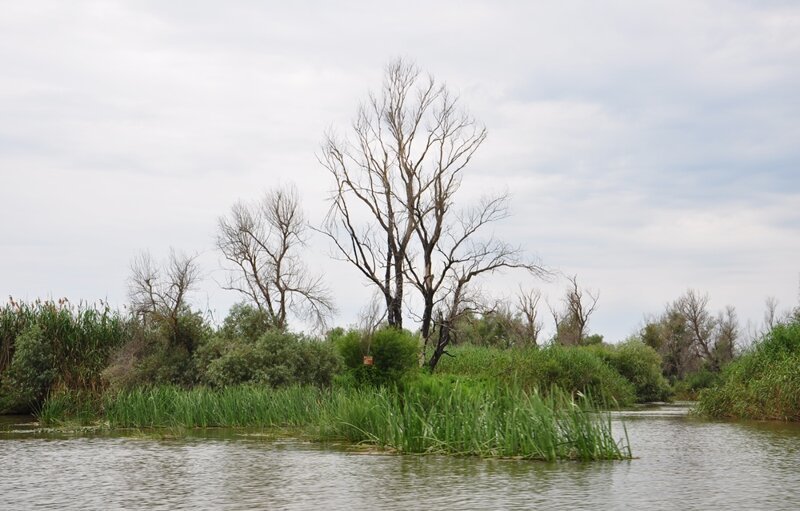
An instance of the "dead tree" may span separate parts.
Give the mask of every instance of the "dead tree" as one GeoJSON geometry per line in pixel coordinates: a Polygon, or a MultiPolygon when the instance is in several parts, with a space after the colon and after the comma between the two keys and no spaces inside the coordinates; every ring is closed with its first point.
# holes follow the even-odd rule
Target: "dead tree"
{"type": "MultiPolygon", "coordinates": [[[[148,252],[143,252],[132,261],[129,282],[129,293],[132,311],[142,322],[145,327],[154,324],[167,324],[172,342],[179,342],[178,325],[180,315],[189,310],[188,295],[194,288],[199,280],[199,270],[193,257],[177,253],[171,249],[167,262],[161,268],[156,264],[148,252]]],[[[193,348],[191,345],[186,347],[190,352],[193,348]]]]}
{"type": "Polygon", "coordinates": [[[521,287],[517,296],[517,311],[523,321],[523,336],[526,340],[527,345],[538,346],[538,341],[543,325],[538,316],[539,312],[539,303],[541,300],[541,291],[536,289],[525,291],[521,287]]]}
{"type": "Polygon", "coordinates": [[[504,201],[491,200],[482,201],[480,205],[457,217],[457,221],[443,229],[441,239],[435,248],[438,255],[436,263],[431,265],[432,270],[423,280],[415,267],[409,265],[409,276],[424,297],[426,306],[423,310],[423,327],[426,316],[431,320],[431,327],[427,332],[423,331],[423,357],[435,334],[434,351],[426,362],[429,370],[433,371],[452,340],[452,332],[457,320],[467,313],[475,311],[480,303],[479,296],[471,286],[475,278],[504,269],[521,269],[535,275],[545,275],[545,270],[536,263],[524,260],[520,249],[491,237],[487,240],[476,239],[481,229],[504,210],[504,201]],[[432,304],[435,308],[428,309],[428,304],[432,304]]]}
{"type": "Polygon", "coordinates": [[[582,344],[587,335],[590,317],[595,312],[600,293],[580,288],[576,275],[568,277],[569,285],[563,299],[563,309],[559,312],[554,307],[550,307],[556,327],[556,341],[563,345],[578,345],[582,344]]]}
{"type": "MultiPolygon", "coordinates": [[[[352,264],[383,294],[387,310],[387,322],[401,328],[406,272],[415,234],[428,236],[422,248],[424,270],[419,270],[420,279],[432,278],[432,258],[442,231],[434,229],[429,231],[430,223],[419,229],[419,222],[432,216],[444,219],[460,182],[460,173],[485,138],[487,132],[459,110],[456,99],[430,76],[422,76],[416,66],[399,59],[388,66],[381,97],[371,95],[365,105],[361,107],[353,127],[354,140],[340,142],[330,135],[327,139],[321,161],[333,177],[336,185],[332,197],[332,206],[323,230],[333,242],[339,257],[352,264]],[[367,217],[365,224],[357,221],[367,217]]],[[[430,317],[423,321],[423,330],[429,330],[430,317]]],[[[426,308],[432,312],[433,305],[428,301],[426,308]]]]}
{"type": "Polygon", "coordinates": [[[220,218],[218,224],[217,245],[230,267],[229,281],[223,287],[241,293],[259,309],[267,314],[273,327],[282,330],[287,327],[289,313],[312,321],[322,327],[334,309],[331,297],[321,278],[310,273],[301,256],[301,250],[305,247],[307,226],[300,204],[298,193],[293,186],[274,189],[266,193],[260,201],[248,204],[241,202],[234,204],[228,216],[220,218]]]}

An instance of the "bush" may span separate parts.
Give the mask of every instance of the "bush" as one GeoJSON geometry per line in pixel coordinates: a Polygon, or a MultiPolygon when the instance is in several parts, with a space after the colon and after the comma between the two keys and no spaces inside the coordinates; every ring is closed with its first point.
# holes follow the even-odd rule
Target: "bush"
{"type": "Polygon", "coordinates": [[[37,301],[31,304],[11,302],[0,310],[0,410],[27,412],[38,410],[48,394],[54,390],[82,390],[97,392],[103,388],[101,373],[108,362],[110,353],[123,342],[128,335],[128,324],[107,306],[70,305],[65,299],[57,301],[37,301]]]}
{"type": "Polygon", "coordinates": [[[239,303],[232,306],[220,330],[221,337],[227,339],[238,339],[253,343],[257,341],[260,337],[269,331],[274,329],[269,316],[267,313],[246,303],[239,303]]]}
{"type": "Polygon", "coordinates": [[[630,339],[617,345],[595,345],[587,348],[601,358],[625,378],[634,385],[637,402],[663,401],[669,398],[670,392],[669,386],[661,371],[662,360],[660,355],[652,348],[637,339],[630,339]]]}
{"type": "Polygon", "coordinates": [[[697,409],[698,413],[713,417],[738,418],[764,420],[779,420],[800,421],[800,319],[790,323],[777,325],[749,351],[723,369],[719,384],[701,392],[697,409]]]}
{"type": "Polygon", "coordinates": [[[377,386],[398,383],[405,374],[419,366],[419,338],[406,330],[401,330],[391,327],[386,327],[377,331],[371,336],[365,336],[357,330],[351,330],[347,332],[337,332],[329,337],[332,341],[356,383],[377,386]],[[373,358],[373,365],[364,365],[363,358],[370,354],[373,358]]]}
{"type": "Polygon", "coordinates": [[[201,371],[201,381],[216,388],[242,384],[259,384],[277,387],[296,385],[330,386],[334,375],[341,369],[341,362],[331,344],[307,339],[291,333],[276,331],[271,331],[261,336],[254,344],[241,339],[225,340],[218,338],[198,351],[198,360],[205,358],[205,366],[201,371]],[[220,353],[215,358],[213,353],[220,353]]]}
{"type": "MultiPolygon", "coordinates": [[[[140,386],[159,385],[173,385],[190,386],[196,382],[197,376],[192,354],[188,349],[186,344],[173,342],[171,329],[165,328],[161,325],[149,326],[138,324],[131,328],[132,333],[126,342],[113,353],[111,361],[102,374],[107,383],[114,389],[129,389],[140,386]]],[[[179,319],[176,331],[191,346],[202,345],[207,329],[202,323],[202,319],[192,314],[188,317],[179,319]]]]}
{"type": "Polygon", "coordinates": [[[51,346],[38,325],[34,324],[26,328],[15,338],[15,354],[10,366],[4,377],[4,386],[7,392],[4,408],[19,410],[34,408],[39,404],[43,402],[56,376],[54,354],[51,346]]]}
{"type": "Polygon", "coordinates": [[[697,400],[700,391],[704,389],[712,387],[716,385],[722,380],[719,372],[711,372],[708,368],[704,367],[687,375],[684,379],[674,381],[673,386],[673,393],[677,399],[697,400]]]}

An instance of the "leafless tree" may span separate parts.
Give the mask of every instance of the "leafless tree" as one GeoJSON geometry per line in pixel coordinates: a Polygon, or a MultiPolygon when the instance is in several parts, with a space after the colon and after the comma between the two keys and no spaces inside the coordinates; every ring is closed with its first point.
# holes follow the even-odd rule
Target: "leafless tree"
{"type": "MultiPolygon", "coordinates": [[[[381,97],[372,95],[360,109],[353,127],[354,140],[342,142],[328,136],[321,161],[335,179],[332,207],[324,230],[333,241],[340,256],[357,267],[366,278],[380,289],[386,302],[388,324],[402,327],[402,311],[407,265],[415,233],[427,237],[422,248],[422,258],[427,267],[419,271],[420,279],[433,278],[431,266],[441,230],[427,230],[436,225],[443,226],[443,220],[452,204],[452,198],[460,183],[460,175],[486,136],[486,130],[459,109],[457,98],[430,76],[423,76],[415,65],[397,59],[388,66],[381,97]],[[441,221],[420,227],[419,223],[433,216],[441,221]],[[361,217],[370,218],[365,224],[356,221],[361,217]]],[[[423,321],[423,329],[429,329],[429,318],[423,321]]],[[[425,308],[433,310],[430,301],[425,308]]]]}
{"type": "Polygon", "coordinates": [[[523,334],[526,341],[534,346],[538,345],[538,341],[543,325],[538,316],[539,312],[539,305],[542,295],[540,290],[536,289],[528,290],[523,290],[521,287],[517,296],[517,311],[523,320],[524,332],[523,334]]]}
{"type": "Polygon", "coordinates": [[[716,322],[716,328],[713,353],[715,366],[719,368],[733,360],[735,354],[740,333],[739,323],[735,307],[728,305],[724,311],[719,312],[716,322]]]}
{"type": "Polygon", "coordinates": [[[166,322],[175,338],[176,337],[179,315],[189,309],[187,295],[194,289],[199,279],[199,271],[194,257],[177,253],[172,248],[167,262],[159,268],[148,252],[142,252],[131,262],[131,275],[129,279],[129,293],[132,311],[146,324],[154,322],[166,322]]]}
{"type": "Polygon", "coordinates": [[[778,300],[774,296],[770,296],[765,299],[764,326],[767,331],[772,330],[777,322],[778,314],[778,300]]]}
{"type": "Polygon", "coordinates": [[[716,317],[712,316],[708,309],[709,298],[707,294],[701,295],[694,290],[690,290],[674,303],[674,309],[682,316],[690,335],[695,357],[704,361],[712,371],[718,371],[722,366],[733,358],[735,347],[739,334],[738,319],[734,308],[730,305],[716,317]]]}
{"type": "Polygon", "coordinates": [[[230,265],[230,278],[225,288],[237,291],[244,295],[262,311],[268,315],[273,326],[279,329],[286,329],[289,312],[322,326],[334,310],[332,299],[321,277],[311,274],[301,257],[301,249],[305,246],[307,226],[296,189],[290,186],[273,189],[266,193],[260,201],[250,204],[241,202],[235,204],[228,215],[220,218],[218,224],[217,245],[230,265]]]}
{"type": "Polygon", "coordinates": [[[578,283],[577,275],[568,278],[569,284],[563,299],[563,308],[560,312],[550,305],[551,312],[553,316],[556,328],[556,341],[563,345],[580,345],[587,336],[589,319],[596,310],[599,297],[599,293],[581,288],[578,283]]]}
{"type": "Polygon", "coordinates": [[[386,310],[380,294],[375,294],[365,307],[360,310],[356,327],[360,331],[367,337],[371,337],[385,319],[386,317],[386,310]]]}
{"type": "Polygon", "coordinates": [[[472,285],[475,278],[504,269],[520,269],[533,274],[542,276],[547,273],[540,265],[524,259],[520,249],[491,237],[482,241],[479,237],[483,229],[493,221],[505,217],[507,209],[507,196],[482,200],[478,205],[467,210],[446,223],[446,218],[435,218],[428,224],[424,215],[419,216],[419,230],[428,232],[440,230],[435,247],[429,247],[430,240],[421,232],[419,239],[423,254],[430,251],[431,257],[423,255],[423,263],[419,266],[408,264],[408,277],[422,295],[424,304],[422,316],[422,334],[425,352],[435,331],[437,336],[432,354],[426,363],[432,372],[452,339],[451,333],[456,320],[468,312],[479,310],[480,296],[472,285]],[[426,225],[433,228],[426,231],[426,225]]]}
{"type": "Polygon", "coordinates": [[[693,290],[690,290],[675,302],[675,308],[682,316],[686,322],[688,329],[691,334],[693,342],[693,346],[697,357],[704,359],[713,364],[714,360],[713,351],[713,335],[717,325],[716,320],[708,310],[708,294],[700,295],[693,290]]]}

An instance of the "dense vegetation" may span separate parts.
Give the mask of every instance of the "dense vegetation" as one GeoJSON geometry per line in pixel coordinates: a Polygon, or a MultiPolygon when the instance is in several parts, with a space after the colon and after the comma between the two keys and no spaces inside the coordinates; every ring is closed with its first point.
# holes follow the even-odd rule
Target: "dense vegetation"
{"type": "Polygon", "coordinates": [[[777,325],[749,350],[726,367],[721,373],[718,384],[701,392],[697,411],[710,417],[768,420],[779,420],[800,421],[800,317],[791,321],[777,325]]]}
{"type": "MultiPolygon", "coordinates": [[[[141,388],[108,395],[104,404],[102,417],[114,427],[162,428],[223,427],[298,427],[309,438],[325,441],[344,441],[373,445],[405,453],[440,453],[553,460],[560,459],[620,459],[630,457],[628,442],[615,442],[607,417],[600,417],[587,398],[575,400],[567,393],[556,391],[545,397],[506,385],[468,384],[430,377],[417,377],[406,382],[400,387],[338,387],[327,390],[307,386],[276,389],[238,386],[215,390],[202,387],[190,390],[168,387],[141,388]]],[[[55,423],[63,410],[63,399],[57,399],[45,407],[42,417],[55,423]]]]}

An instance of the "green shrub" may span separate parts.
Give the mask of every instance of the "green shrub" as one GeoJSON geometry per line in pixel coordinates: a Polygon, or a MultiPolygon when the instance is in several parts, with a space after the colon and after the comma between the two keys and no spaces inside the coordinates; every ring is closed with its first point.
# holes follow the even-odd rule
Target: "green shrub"
{"type": "Polygon", "coordinates": [[[259,384],[274,387],[301,385],[330,386],[334,375],[341,369],[341,362],[331,344],[307,339],[288,332],[271,331],[261,336],[254,344],[241,339],[225,341],[216,339],[208,346],[198,350],[198,355],[204,358],[201,378],[202,382],[215,387],[221,387],[244,384],[259,384]],[[216,357],[208,353],[213,351],[220,354],[216,357]]]}
{"type": "Polygon", "coordinates": [[[587,348],[605,361],[626,379],[634,385],[637,402],[644,402],[663,401],[669,398],[670,390],[668,383],[662,374],[661,368],[662,362],[661,357],[656,351],[639,340],[634,338],[616,345],[594,345],[587,348]]]}
{"type": "Polygon", "coordinates": [[[673,382],[673,392],[677,399],[696,400],[702,390],[717,385],[721,380],[721,373],[710,371],[707,367],[703,367],[698,370],[688,374],[681,380],[677,380],[673,382]]]}
{"type": "MultiPolygon", "coordinates": [[[[115,351],[109,364],[102,374],[113,389],[129,389],[141,386],[158,385],[173,385],[190,386],[196,382],[196,373],[192,355],[185,345],[173,343],[169,338],[169,330],[159,327],[149,328],[139,324],[132,327],[132,333],[126,342],[115,351]]],[[[184,333],[191,336],[192,344],[203,342],[202,338],[189,330],[194,324],[194,319],[184,323],[184,333]]]]}
{"type": "Polygon", "coordinates": [[[263,335],[269,331],[274,329],[269,316],[266,312],[261,310],[246,303],[239,303],[232,306],[224,321],[219,333],[222,338],[227,339],[240,339],[249,342],[254,343],[263,335]]]}
{"type": "Polygon", "coordinates": [[[94,306],[84,304],[73,306],[63,299],[56,302],[51,301],[28,303],[11,302],[0,309],[0,409],[28,412],[39,409],[45,397],[53,390],[67,389],[99,392],[103,386],[101,372],[108,362],[110,353],[128,337],[129,325],[106,305],[94,306]]]}
{"type": "Polygon", "coordinates": [[[4,386],[7,392],[5,407],[12,409],[24,409],[35,407],[44,400],[56,376],[54,355],[51,343],[45,338],[41,328],[37,324],[32,324],[20,333],[15,339],[15,353],[10,366],[4,376],[4,386]]]}
{"type": "Polygon", "coordinates": [[[375,386],[395,384],[399,382],[405,374],[419,366],[420,343],[417,336],[405,330],[401,330],[391,327],[386,327],[377,331],[371,336],[366,336],[356,330],[351,330],[347,332],[338,332],[330,337],[355,382],[360,385],[371,385],[375,386]],[[373,365],[364,365],[364,359],[367,355],[372,356],[373,365]]]}
{"type": "Polygon", "coordinates": [[[701,392],[697,409],[698,413],[712,417],[737,418],[764,420],[777,420],[800,421],[800,321],[796,320],[787,324],[780,324],[775,327],[749,351],[728,365],[723,370],[718,384],[701,392]]]}

